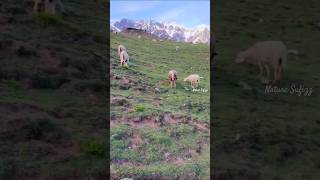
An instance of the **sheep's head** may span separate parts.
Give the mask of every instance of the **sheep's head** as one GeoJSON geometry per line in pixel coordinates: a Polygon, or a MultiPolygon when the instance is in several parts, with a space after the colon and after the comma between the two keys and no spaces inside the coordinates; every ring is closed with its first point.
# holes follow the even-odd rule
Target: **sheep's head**
{"type": "Polygon", "coordinates": [[[188,79],[189,78],[184,78],[184,81],[187,81],[188,79]]]}
{"type": "Polygon", "coordinates": [[[245,62],[245,52],[242,52],[238,53],[236,58],[235,61],[237,63],[241,63],[245,62]]]}
{"type": "Polygon", "coordinates": [[[123,65],[126,67],[128,67],[128,60],[127,59],[123,61],[123,65]]]}

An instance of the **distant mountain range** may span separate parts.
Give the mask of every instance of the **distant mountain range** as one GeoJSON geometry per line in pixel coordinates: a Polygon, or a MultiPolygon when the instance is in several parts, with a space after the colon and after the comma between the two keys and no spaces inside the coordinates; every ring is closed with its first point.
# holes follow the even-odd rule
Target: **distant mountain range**
{"type": "Polygon", "coordinates": [[[209,44],[210,42],[210,27],[206,25],[200,25],[193,29],[189,29],[182,26],[176,23],[164,22],[159,22],[152,20],[148,21],[142,20],[135,20],[125,19],[125,18],[118,21],[111,22],[110,25],[110,29],[114,31],[120,32],[126,29],[127,28],[134,28],[139,29],[146,30],[146,32],[163,39],[167,39],[179,42],[191,42],[195,44],[200,43],[209,44]]]}

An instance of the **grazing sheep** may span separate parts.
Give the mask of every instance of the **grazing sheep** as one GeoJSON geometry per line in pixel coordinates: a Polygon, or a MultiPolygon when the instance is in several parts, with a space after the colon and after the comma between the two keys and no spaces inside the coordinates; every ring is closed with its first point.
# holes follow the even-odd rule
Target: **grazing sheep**
{"type": "Polygon", "coordinates": [[[156,39],[152,39],[153,42],[157,42],[157,40],[156,39]]]}
{"type": "Polygon", "coordinates": [[[63,5],[61,1],[62,0],[34,0],[34,12],[43,12],[48,13],[53,15],[57,13],[63,13],[64,11],[63,5]]]}
{"type": "Polygon", "coordinates": [[[168,78],[170,82],[171,88],[176,87],[177,73],[175,70],[170,70],[168,74],[168,78]]]}
{"type": "Polygon", "coordinates": [[[186,82],[190,82],[191,84],[191,86],[194,90],[194,88],[198,87],[198,86],[200,82],[200,78],[204,78],[202,77],[201,77],[197,74],[192,74],[190,75],[183,80],[186,82]]]}
{"type": "Polygon", "coordinates": [[[179,49],[179,46],[176,46],[175,50],[176,48],[176,53],[179,49]]]}
{"type": "Polygon", "coordinates": [[[253,46],[242,52],[238,53],[237,57],[235,61],[236,63],[240,63],[257,65],[259,68],[260,73],[259,74],[259,78],[261,79],[263,74],[263,70],[265,67],[267,75],[267,78],[269,78],[270,71],[270,67],[274,72],[274,80],[271,82],[273,83],[281,79],[282,69],[282,68],[286,66],[287,60],[287,48],[283,42],[279,41],[265,41],[263,42],[258,42],[253,46]]]}
{"type": "Polygon", "coordinates": [[[120,45],[118,47],[118,56],[120,56],[120,53],[123,51],[127,51],[125,47],[126,46],[120,45]]]}
{"type": "Polygon", "coordinates": [[[129,57],[126,51],[121,51],[120,56],[120,62],[122,67],[123,65],[127,67],[128,66],[129,58],[129,57]]]}

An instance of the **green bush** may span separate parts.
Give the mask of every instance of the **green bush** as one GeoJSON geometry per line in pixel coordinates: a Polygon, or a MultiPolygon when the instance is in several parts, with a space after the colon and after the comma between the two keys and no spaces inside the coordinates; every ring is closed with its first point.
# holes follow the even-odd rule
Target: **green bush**
{"type": "Polygon", "coordinates": [[[21,131],[19,134],[24,138],[28,139],[29,140],[40,140],[53,143],[56,143],[63,138],[66,139],[66,135],[62,128],[55,124],[51,119],[47,118],[31,119],[27,118],[23,120],[24,125],[22,126],[21,131]]]}
{"type": "Polygon", "coordinates": [[[7,87],[15,89],[20,89],[21,87],[21,86],[17,81],[13,80],[2,80],[1,83],[6,85],[7,87]]]}
{"type": "Polygon", "coordinates": [[[104,143],[97,140],[89,140],[85,142],[84,141],[82,148],[82,149],[85,153],[97,156],[104,156],[105,154],[105,149],[106,151],[105,147],[106,147],[104,143]]]}
{"type": "Polygon", "coordinates": [[[41,22],[45,24],[45,25],[56,24],[62,21],[62,17],[57,15],[53,15],[46,13],[38,13],[36,14],[36,18],[38,18],[41,22]]]}
{"type": "Polygon", "coordinates": [[[143,112],[145,108],[144,105],[140,104],[138,106],[137,104],[134,108],[136,112],[143,112]]]}

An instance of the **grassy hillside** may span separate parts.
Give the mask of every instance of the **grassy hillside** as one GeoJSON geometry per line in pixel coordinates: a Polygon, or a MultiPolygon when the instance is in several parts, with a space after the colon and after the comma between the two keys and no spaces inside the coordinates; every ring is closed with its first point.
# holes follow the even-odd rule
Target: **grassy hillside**
{"type": "Polygon", "coordinates": [[[108,177],[106,163],[108,159],[107,144],[108,133],[106,127],[106,107],[108,102],[105,100],[107,95],[106,78],[107,48],[108,41],[105,24],[106,20],[106,2],[101,0],[92,1],[80,0],[62,0],[66,10],[64,14],[56,16],[41,14],[36,15],[32,13],[32,1],[10,0],[1,0],[0,5],[0,152],[0,179],[104,179],[108,177]]]}
{"type": "Polygon", "coordinates": [[[166,41],[160,42],[154,42],[150,39],[111,34],[111,44],[110,48],[111,60],[111,133],[110,141],[111,145],[111,172],[113,177],[152,178],[165,178],[170,179],[177,178],[184,179],[188,178],[209,179],[209,122],[210,102],[209,98],[210,86],[209,47],[205,45],[194,45],[187,43],[178,43],[166,41]],[[189,86],[182,79],[193,73],[197,73],[202,77],[199,88],[209,90],[206,92],[193,92],[189,86]],[[120,44],[125,45],[130,57],[129,68],[120,67],[116,48],[120,44]],[[178,73],[177,89],[171,89],[167,78],[167,73],[174,68],[178,73]],[[180,47],[179,52],[175,51],[176,44],[180,47]]]}
{"type": "Polygon", "coordinates": [[[259,2],[251,0],[244,0],[240,1],[216,1],[217,12],[214,18],[217,42],[216,49],[218,53],[216,75],[213,86],[215,100],[213,104],[214,128],[214,168],[215,179],[287,179],[291,180],[306,179],[320,179],[320,172],[320,128],[319,124],[320,114],[319,80],[320,76],[319,48],[320,44],[319,21],[319,1],[293,1],[289,0],[259,2]],[[265,86],[257,79],[258,67],[236,65],[234,61],[236,54],[257,42],[266,40],[281,40],[291,49],[299,50],[299,55],[289,55],[287,67],[285,68],[283,80],[276,86],[290,88],[291,84],[302,85],[307,88],[314,88],[311,97],[288,94],[265,94],[265,86]],[[253,89],[248,91],[238,85],[239,80],[249,84],[253,89]]]}

